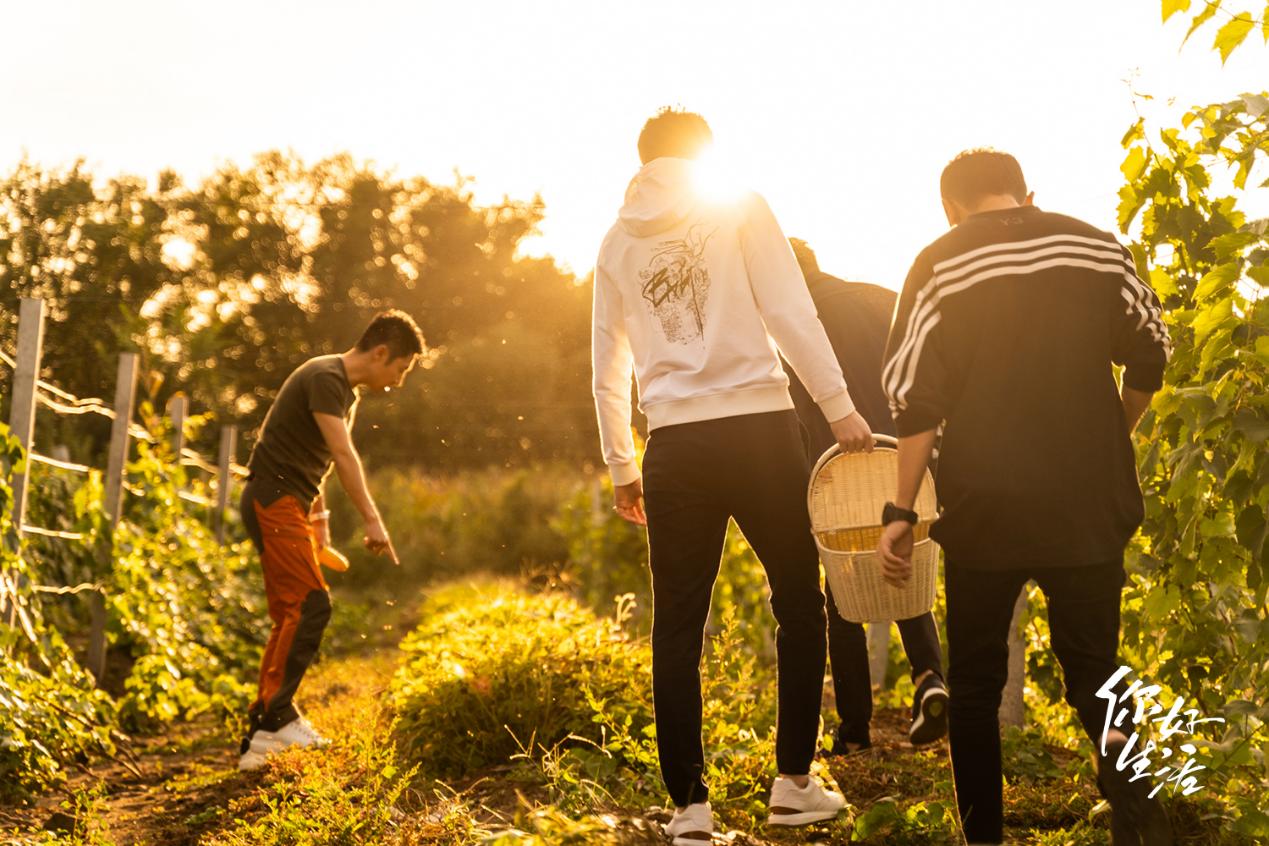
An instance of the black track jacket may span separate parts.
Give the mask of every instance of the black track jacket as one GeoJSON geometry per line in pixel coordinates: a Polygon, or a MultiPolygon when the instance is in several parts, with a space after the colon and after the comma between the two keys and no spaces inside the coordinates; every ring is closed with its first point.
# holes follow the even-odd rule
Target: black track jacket
{"type": "Polygon", "coordinates": [[[1158,298],[1137,275],[1131,254],[1110,235],[1076,219],[1026,206],[975,214],[921,251],[906,280],[887,344],[882,383],[901,437],[944,426],[936,484],[943,512],[930,534],[944,547],[949,565],[977,569],[1009,569],[1033,566],[1077,566],[1121,561],[1124,547],[1144,516],[1134,456],[1111,364],[1123,364],[1123,384],[1146,392],[1159,389],[1170,346],[1158,298]]]}

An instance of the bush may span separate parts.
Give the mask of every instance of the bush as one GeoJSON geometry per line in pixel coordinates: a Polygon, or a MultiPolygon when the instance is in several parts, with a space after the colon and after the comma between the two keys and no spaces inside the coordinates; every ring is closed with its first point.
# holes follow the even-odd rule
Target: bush
{"type": "Polygon", "coordinates": [[[207,526],[184,509],[177,494],[184,476],[145,443],[139,443],[139,458],[128,467],[136,494],[128,498],[125,519],[115,534],[107,600],[110,642],[132,662],[119,703],[124,724],[131,728],[154,728],[169,721],[213,708],[225,715],[241,712],[253,694],[262,641],[261,626],[266,617],[264,591],[255,552],[248,541],[221,546],[207,526]]]}
{"type": "Polygon", "coordinates": [[[265,607],[253,557],[245,545],[220,547],[202,521],[185,510],[176,492],[186,478],[162,448],[138,442],[138,458],[128,466],[129,492],[121,524],[112,536],[102,506],[101,474],[95,471],[81,484],[71,485],[33,465],[31,514],[46,527],[80,534],[83,538],[29,541],[17,533],[11,518],[10,471],[24,457],[16,441],[0,426],[0,604],[19,610],[0,618],[0,785],[24,791],[60,781],[69,762],[114,752],[120,728],[149,729],[210,709],[229,715],[245,708],[259,654],[259,626],[265,607]],[[101,596],[109,658],[103,691],[76,661],[76,649],[88,641],[85,604],[101,596]],[[64,586],[74,586],[68,595],[56,592],[64,586]]]}
{"type": "MultiPolygon", "coordinates": [[[[646,532],[617,516],[611,508],[613,489],[608,475],[575,486],[570,497],[562,503],[550,523],[567,547],[567,562],[559,578],[596,610],[608,608],[620,596],[631,593],[636,600],[631,617],[638,632],[649,633],[652,620],[652,596],[646,532]]],[[[774,660],[774,619],[770,610],[765,571],[734,522],[729,525],[719,573],[712,596],[709,630],[713,635],[721,631],[726,618],[733,617],[739,622],[739,633],[746,644],[767,659],[774,660]]]]}
{"type": "Polygon", "coordinates": [[[93,752],[109,754],[114,751],[114,738],[111,728],[115,713],[112,701],[94,688],[93,679],[75,662],[73,653],[59,632],[45,623],[40,595],[31,589],[42,583],[12,519],[11,473],[25,459],[17,440],[0,423],[0,610],[0,731],[0,794],[20,793],[61,779],[66,764],[93,752]]]}
{"type": "Polygon", "coordinates": [[[606,715],[640,733],[652,720],[648,675],[651,663],[649,647],[626,636],[617,620],[600,619],[563,593],[528,594],[501,583],[488,583],[478,587],[451,588],[431,600],[423,612],[428,620],[402,642],[406,660],[393,682],[393,703],[399,717],[398,738],[406,753],[430,777],[452,778],[511,760],[515,755],[567,742],[601,745],[605,740],[600,721],[606,715]]]}
{"type": "Polygon", "coordinates": [[[374,582],[379,589],[481,571],[515,575],[557,570],[567,555],[567,546],[548,522],[575,485],[578,471],[564,466],[545,466],[527,470],[489,469],[446,478],[430,477],[408,469],[389,468],[372,473],[368,485],[390,532],[401,563],[399,571],[362,548],[363,523],[339,484],[327,484],[328,498],[333,513],[334,542],[353,562],[347,575],[330,578],[331,584],[364,587],[374,582]]]}
{"type": "MultiPolygon", "coordinates": [[[[392,685],[398,740],[405,758],[418,763],[421,776],[456,779],[492,766],[518,763],[512,778],[541,786],[559,812],[579,815],[666,802],[660,775],[651,707],[650,650],[646,639],[622,631],[630,613],[630,596],[619,601],[615,619],[600,618],[561,592],[529,594],[507,583],[487,583],[477,586],[449,587],[432,597],[423,610],[427,621],[403,641],[405,660],[392,685]]],[[[777,697],[775,668],[746,645],[733,608],[722,620],[719,634],[709,639],[703,669],[703,735],[706,779],[727,824],[754,831],[765,817],[765,795],[775,771],[774,736],[777,697]]]]}

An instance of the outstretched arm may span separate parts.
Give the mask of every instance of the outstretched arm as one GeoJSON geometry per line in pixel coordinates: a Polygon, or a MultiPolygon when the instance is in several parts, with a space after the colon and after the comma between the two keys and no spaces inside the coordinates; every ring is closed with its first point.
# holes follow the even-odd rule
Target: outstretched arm
{"type": "Polygon", "coordinates": [[[388,555],[395,565],[399,562],[390,538],[367,488],[361,460],[353,444],[349,430],[344,420],[338,416],[315,412],[313,416],[331,452],[337,473],[342,484],[364,521],[366,528],[365,545],[373,552],[388,555]]]}

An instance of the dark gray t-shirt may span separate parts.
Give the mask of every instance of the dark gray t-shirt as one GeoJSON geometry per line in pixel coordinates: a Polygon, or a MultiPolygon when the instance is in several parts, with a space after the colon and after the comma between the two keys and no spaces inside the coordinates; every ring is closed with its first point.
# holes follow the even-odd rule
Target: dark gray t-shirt
{"type": "Polygon", "coordinates": [[[319,413],[341,417],[351,422],[359,398],[349,382],[341,359],[337,354],[310,359],[291,373],[282,386],[264,421],[249,463],[257,499],[266,506],[284,494],[293,494],[306,509],[318,494],[322,481],[331,468],[332,455],[313,415],[319,413]]]}

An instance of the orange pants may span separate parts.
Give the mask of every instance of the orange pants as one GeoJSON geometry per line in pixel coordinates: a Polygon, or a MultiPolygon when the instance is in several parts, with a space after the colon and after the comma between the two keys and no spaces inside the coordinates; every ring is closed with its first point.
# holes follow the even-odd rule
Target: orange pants
{"type": "Polygon", "coordinates": [[[269,615],[272,622],[272,630],[263,654],[257,699],[251,709],[254,726],[272,732],[299,716],[292,700],[305,672],[316,656],[322,635],[331,615],[329,591],[317,561],[315,536],[304,509],[295,496],[283,495],[265,507],[256,499],[253,487],[249,482],[242,494],[244,523],[260,553],[269,615]]]}

